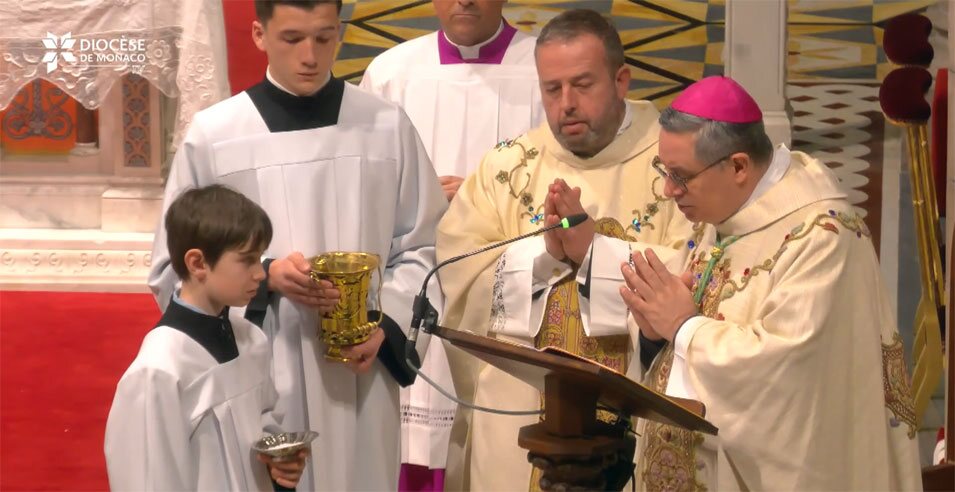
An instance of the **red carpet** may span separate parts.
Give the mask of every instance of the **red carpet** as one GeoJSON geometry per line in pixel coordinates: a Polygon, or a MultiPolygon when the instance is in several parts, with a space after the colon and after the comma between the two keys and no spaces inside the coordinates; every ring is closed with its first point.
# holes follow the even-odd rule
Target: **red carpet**
{"type": "Polygon", "coordinates": [[[103,432],[116,383],[135,356],[142,338],[158,319],[159,313],[151,295],[47,292],[0,292],[0,491],[44,490],[79,491],[108,489],[103,452],[103,432]]]}

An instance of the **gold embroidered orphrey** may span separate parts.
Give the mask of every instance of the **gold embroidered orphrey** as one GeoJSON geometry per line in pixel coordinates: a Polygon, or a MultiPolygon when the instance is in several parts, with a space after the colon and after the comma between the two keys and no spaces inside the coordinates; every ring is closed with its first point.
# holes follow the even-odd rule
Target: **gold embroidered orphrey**
{"type": "Polygon", "coordinates": [[[911,386],[906,367],[904,355],[904,347],[900,336],[897,332],[893,334],[893,341],[888,344],[882,343],[883,386],[886,406],[893,414],[895,422],[890,419],[890,425],[895,426],[903,422],[908,425],[908,437],[911,439],[915,437],[917,426],[913,400],[911,394],[911,386]]]}
{"type": "MultiPolygon", "coordinates": [[[[650,492],[686,492],[705,491],[706,487],[696,479],[697,464],[696,449],[704,440],[700,433],[652,421],[646,421],[643,434],[646,444],[637,477],[643,481],[646,490],[650,492]]],[[[672,344],[668,344],[656,358],[649,371],[648,378],[654,390],[664,394],[667,385],[674,356],[672,344]]]]}
{"type": "MultiPolygon", "coordinates": [[[[870,237],[870,233],[863,220],[857,215],[831,210],[826,214],[818,214],[809,224],[801,223],[786,234],[780,246],[772,257],[760,263],[744,269],[737,281],[731,278],[729,259],[725,257],[717,262],[709,285],[706,287],[700,309],[704,316],[719,319],[718,307],[720,302],[727,300],[746,289],[753,278],[758,276],[763,272],[767,274],[771,272],[780,258],[792,242],[805,238],[817,228],[839,235],[838,223],[859,237],[870,237]]],[[[694,292],[707,260],[707,252],[697,244],[700,253],[691,261],[690,268],[693,272],[694,292]]]]}
{"type": "MultiPolygon", "coordinates": [[[[648,491],[694,491],[705,490],[705,486],[696,479],[697,464],[695,450],[703,441],[701,434],[647,420],[643,435],[647,442],[639,475],[648,491]]],[[[770,273],[791,242],[805,238],[816,227],[839,235],[836,222],[860,237],[871,235],[859,216],[830,210],[828,214],[818,214],[808,225],[804,223],[792,229],[773,256],[759,264],[744,270],[738,282],[731,278],[730,259],[725,257],[718,260],[699,306],[702,315],[715,319],[724,319],[718,310],[721,302],[746,289],[752,279],[761,272],[770,273]]],[[[896,352],[894,344],[891,361],[885,357],[886,351],[884,346],[886,401],[889,406],[891,387],[893,403],[890,407],[896,415],[913,415],[910,396],[906,399],[902,394],[908,395],[908,386],[900,346],[896,352]],[[904,413],[906,400],[909,414],[904,413]]],[[[652,364],[648,377],[656,392],[665,392],[674,355],[672,344],[668,344],[652,364]]],[[[695,290],[708,260],[705,248],[699,248],[689,267],[693,274],[695,290]]],[[[909,422],[904,416],[899,419],[909,422]]]]}
{"type": "MultiPolygon", "coordinates": [[[[536,348],[557,347],[601,364],[623,374],[627,372],[629,355],[629,335],[620,335],[597,337],[586,336],[581,319],[575,268],[575,271],[557,283],[548,295],[544,316],[539,333],[535,339],[536,348]]],[[[625,230],[622,224],[614,218],[601,218],[595,222],[595,233],[620,239],[625,239],[625,230]]],[[[532,471],[529,487],[530,492],[540,492],[541,470],[535,467],[532,471]]],[[[612,423],[616,418],[608,412],[598,409],[598,420],[612,423]]],[[[543,393],[540,403],[543,409],[543,393]]]]}
{"type": "MultiPolygon", "coordinates": [[[[494,147],[499,152],[505,149],[516,147],[520,149],[519,162],[509,171],[500,171],[495,175],[495,180],[508,186],[508,192],[512,198],[518,200],[521,205],[519,219],[529,218],[532,224],[539,224],[543,222],[543,203],[535,205],[536,201],[533,195],[528,191],[531,181],[531,174],[527,172],[528,162],[538,157],[540,152],[534,147],[528,148],[523,144],[515,140],[503,140],[494,147]]],[[[652,221],[654,217],[660,210],[660,206],[669,199],[657,192],[657,187],[661,177],[655,177],[651,183],[650,190],[654,198],[641,209],[634,209],[630,212],[633,216],[630,224],[625,229],[621,226],[622,233],[607,236],[629,241],[637,241],[636,237],[625,232],[632,231],[639,234],[644,227],[655,230],[655,225],[652,221]]],[[[619,224],[615,219],[610,219],[619,224]]]]}
{"type": "Polygon", "coordinates": [[[521,177],[520,170],[528,168],[528,161],[537,157],[540,153],[535,147],[528,148],[515,140],[503,140],[494,148],[499,151],[517,146],[521,151],[519,163],[509,171],[501,171],[494,177],[499,183],[508,185],[510,195],[519,201],[522,206],[519,218],[531,217],[532,224],[541,222],[542,216],[543,204],[536,206],[534,196],[528,191],[531,181],[531,174],[525,171],[521,177]],[[523,181],[522,185],[518,185],[518,180],[523,181]]]}

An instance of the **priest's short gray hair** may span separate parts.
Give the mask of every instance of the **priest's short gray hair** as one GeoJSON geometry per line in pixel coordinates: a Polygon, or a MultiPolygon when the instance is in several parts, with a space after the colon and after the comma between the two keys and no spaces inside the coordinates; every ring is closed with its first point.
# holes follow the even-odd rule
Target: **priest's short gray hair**
{"type": "Polygon", "coordinates": [[[565,41],[574,39],[583,34],[592,34],[602,41],[605,49],[605,54],[611,74],[614,75],[624,65],[625,57],[620,36],[611,21],[602,16],[598,12],[587,9],[575,9],[565,11],[552,19],[543,27],[536,41],[536,48],[551,41],[565,41]]]}
{"type": "Polygon", "coordinates": [[[697,137],[695,145],[695,154],[698,159],[706,163],[710,163],[736,152],[746,153],[757,165],[766,165],[771,161],[773,153],[773,145],[765,131],[764,123],[760,121],[752,123],[731,123],[712,120],[681,112],[669,107],[660,114],[659,122],[664,131],[675,133],[695,133],[697,137]]]}

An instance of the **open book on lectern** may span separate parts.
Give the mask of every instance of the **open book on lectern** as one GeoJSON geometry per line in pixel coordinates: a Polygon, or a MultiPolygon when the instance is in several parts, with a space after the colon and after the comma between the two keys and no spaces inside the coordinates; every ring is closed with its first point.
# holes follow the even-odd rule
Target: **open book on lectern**
{"type": "Polygon", "coordinates": [[[466,331],[437,327],[432,334],[534,387],[540,391],[544,390],[546,376],[555,376],[599,391],[598,402],[623,413],[708,434],[717,435],[718,429],[704,418],[706,408],[698,401],[670,397],[657,392],[605,366],[554,347],[539,349],[524,345],[477,335],[466,331]]]}

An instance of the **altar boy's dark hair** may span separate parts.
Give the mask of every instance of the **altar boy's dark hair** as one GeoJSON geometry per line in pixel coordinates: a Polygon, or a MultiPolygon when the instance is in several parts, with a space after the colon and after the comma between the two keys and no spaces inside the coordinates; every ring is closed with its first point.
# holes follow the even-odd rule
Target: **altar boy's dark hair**
{"type": "Polygon", "coordinates": [[[274,11],[275,5],[289,5],[309,11],[320,4],[332,4],[336,5],[339,15],[342,10],[343,4],[342,0],[255,0],[254,4],[257,17],[260,23],[264,25],[272,18],[274,11]]]}
{"type": "Polygon", "coordinates": [[[173,201],[165,216],[166,239],[172,267],[181,280],[189,279],[189,272],[185,262],[185,254],[192,249],[199,249],[212,269],[224,253],[231,250],[254,251],[264,250],[271,241],[273,232],[271,222],[265,211],[258,205],[243,195],[225,186],[216,184],[204,187],[187,190],[173,201]]]}

